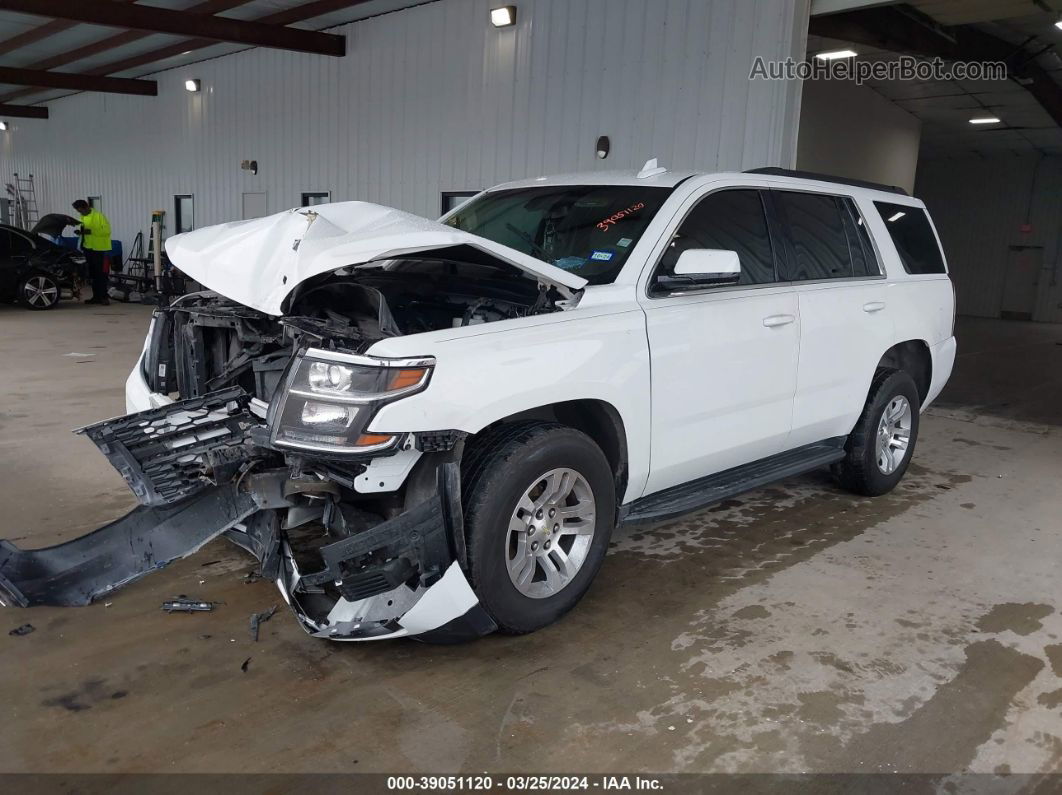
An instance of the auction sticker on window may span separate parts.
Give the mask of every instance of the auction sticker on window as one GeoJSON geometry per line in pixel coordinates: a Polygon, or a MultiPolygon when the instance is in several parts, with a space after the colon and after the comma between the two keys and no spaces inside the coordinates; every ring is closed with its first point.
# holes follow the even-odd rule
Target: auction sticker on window
{"type": "Polygon", "coordinates": [[[607,231],[613,225],[619,221],[637,212],[645,207],[645,202],[638,202],[617,212],[600,222],[596,224],[596,228],[601,231],[607,231]]]}

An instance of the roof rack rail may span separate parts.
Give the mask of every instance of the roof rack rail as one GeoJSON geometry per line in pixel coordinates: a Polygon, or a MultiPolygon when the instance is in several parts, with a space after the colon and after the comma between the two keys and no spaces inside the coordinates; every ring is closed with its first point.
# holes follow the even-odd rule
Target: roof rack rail
{"type": "Polygon", "coordinates": [[[743,173],[790,177],[828,182],[894,193],[906,196],[910,194],[901,187],[817,173],[798,170],[794,170],[777,167],[761,167],[744,171],[743,173]]]}

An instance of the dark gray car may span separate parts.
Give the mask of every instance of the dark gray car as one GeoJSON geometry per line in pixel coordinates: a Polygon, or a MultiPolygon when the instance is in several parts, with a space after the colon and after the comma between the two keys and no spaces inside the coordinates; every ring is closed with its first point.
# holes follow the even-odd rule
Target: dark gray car
{"type": "Polygon", "coordinates": [[[77,290],[79,282],[78,275],[84,264],[84,258],[80,252],[53,243],[43,236],[5,225],[0,225],[0,300],[19,303],[30,309],[41,310],[53,308],[60,302],[64,288],[73,292],[77,290]]]}

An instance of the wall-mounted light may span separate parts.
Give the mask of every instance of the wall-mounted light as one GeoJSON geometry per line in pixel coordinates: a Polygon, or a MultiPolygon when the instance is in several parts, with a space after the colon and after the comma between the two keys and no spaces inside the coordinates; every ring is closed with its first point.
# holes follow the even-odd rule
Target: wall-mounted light
{"type": "Polygon", "coordinates": [[[850,49],[820,52],[814,56],[817,59],[825,61],[830,61],[840,59],[855,57],[858,53],[850,49]]]}
{"type": "Polygon", "coordinates": [[[984,116],[982,117],[976,117],[969,119],[969,123],[976,125],[996,124],[1001,121],[998,117],[990,116],[984,116]]]}
{"type": "Polygon", "coordinates": [[[1062,30],[1062,16],[1060,16],[1058,20],[1055,22],[1055,26],[1059,29],[1062,30]]]}
{"type": "Polygon", "coordinates": [[[184,83],[185,90],[191,93],[198,93],[201,89],[201,81],[198,79],[186,79],[184,83]]]}
{"type": "Polygon", "coordinates": [[[250,171],[254,175],[258,175],[258,164],[256,160],[242,160],[241,163],[241,169],[250,171]]]}
{"type": "Polygon", "coordinates": [[[0,131],[6,131],[8,128],[8,123],[5,121],[0,121],[0,131]]]}
{"type": "Polygon", "coordinates": [[[516,6],[512,5],[498,7],[490,9],[490,20],[493,26],[498,27],[503,27],[515,25],[516,13],[516,6]]]}
{"type": "Polygon", "coordinates": [[[597,139],[596,148],[596,156],[600,159],[605,159],[608,155],[610,151],[610,141],[608,137],[603,135],[597,139]]]}

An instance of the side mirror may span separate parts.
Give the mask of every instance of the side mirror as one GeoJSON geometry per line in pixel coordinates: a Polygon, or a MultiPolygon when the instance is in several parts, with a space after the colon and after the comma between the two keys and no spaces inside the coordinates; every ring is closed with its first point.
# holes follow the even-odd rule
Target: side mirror
{"type": "Polygon", "coordinates": [[[662,275],[658,278],[658,284],[665,289],[670,290],[695,289],[706,286],[736,284],[740,278],[741,270],[739,257],[736,251],[716,249],[688,249],[680,254],[674,269],[674,274],[662,275]]]}

